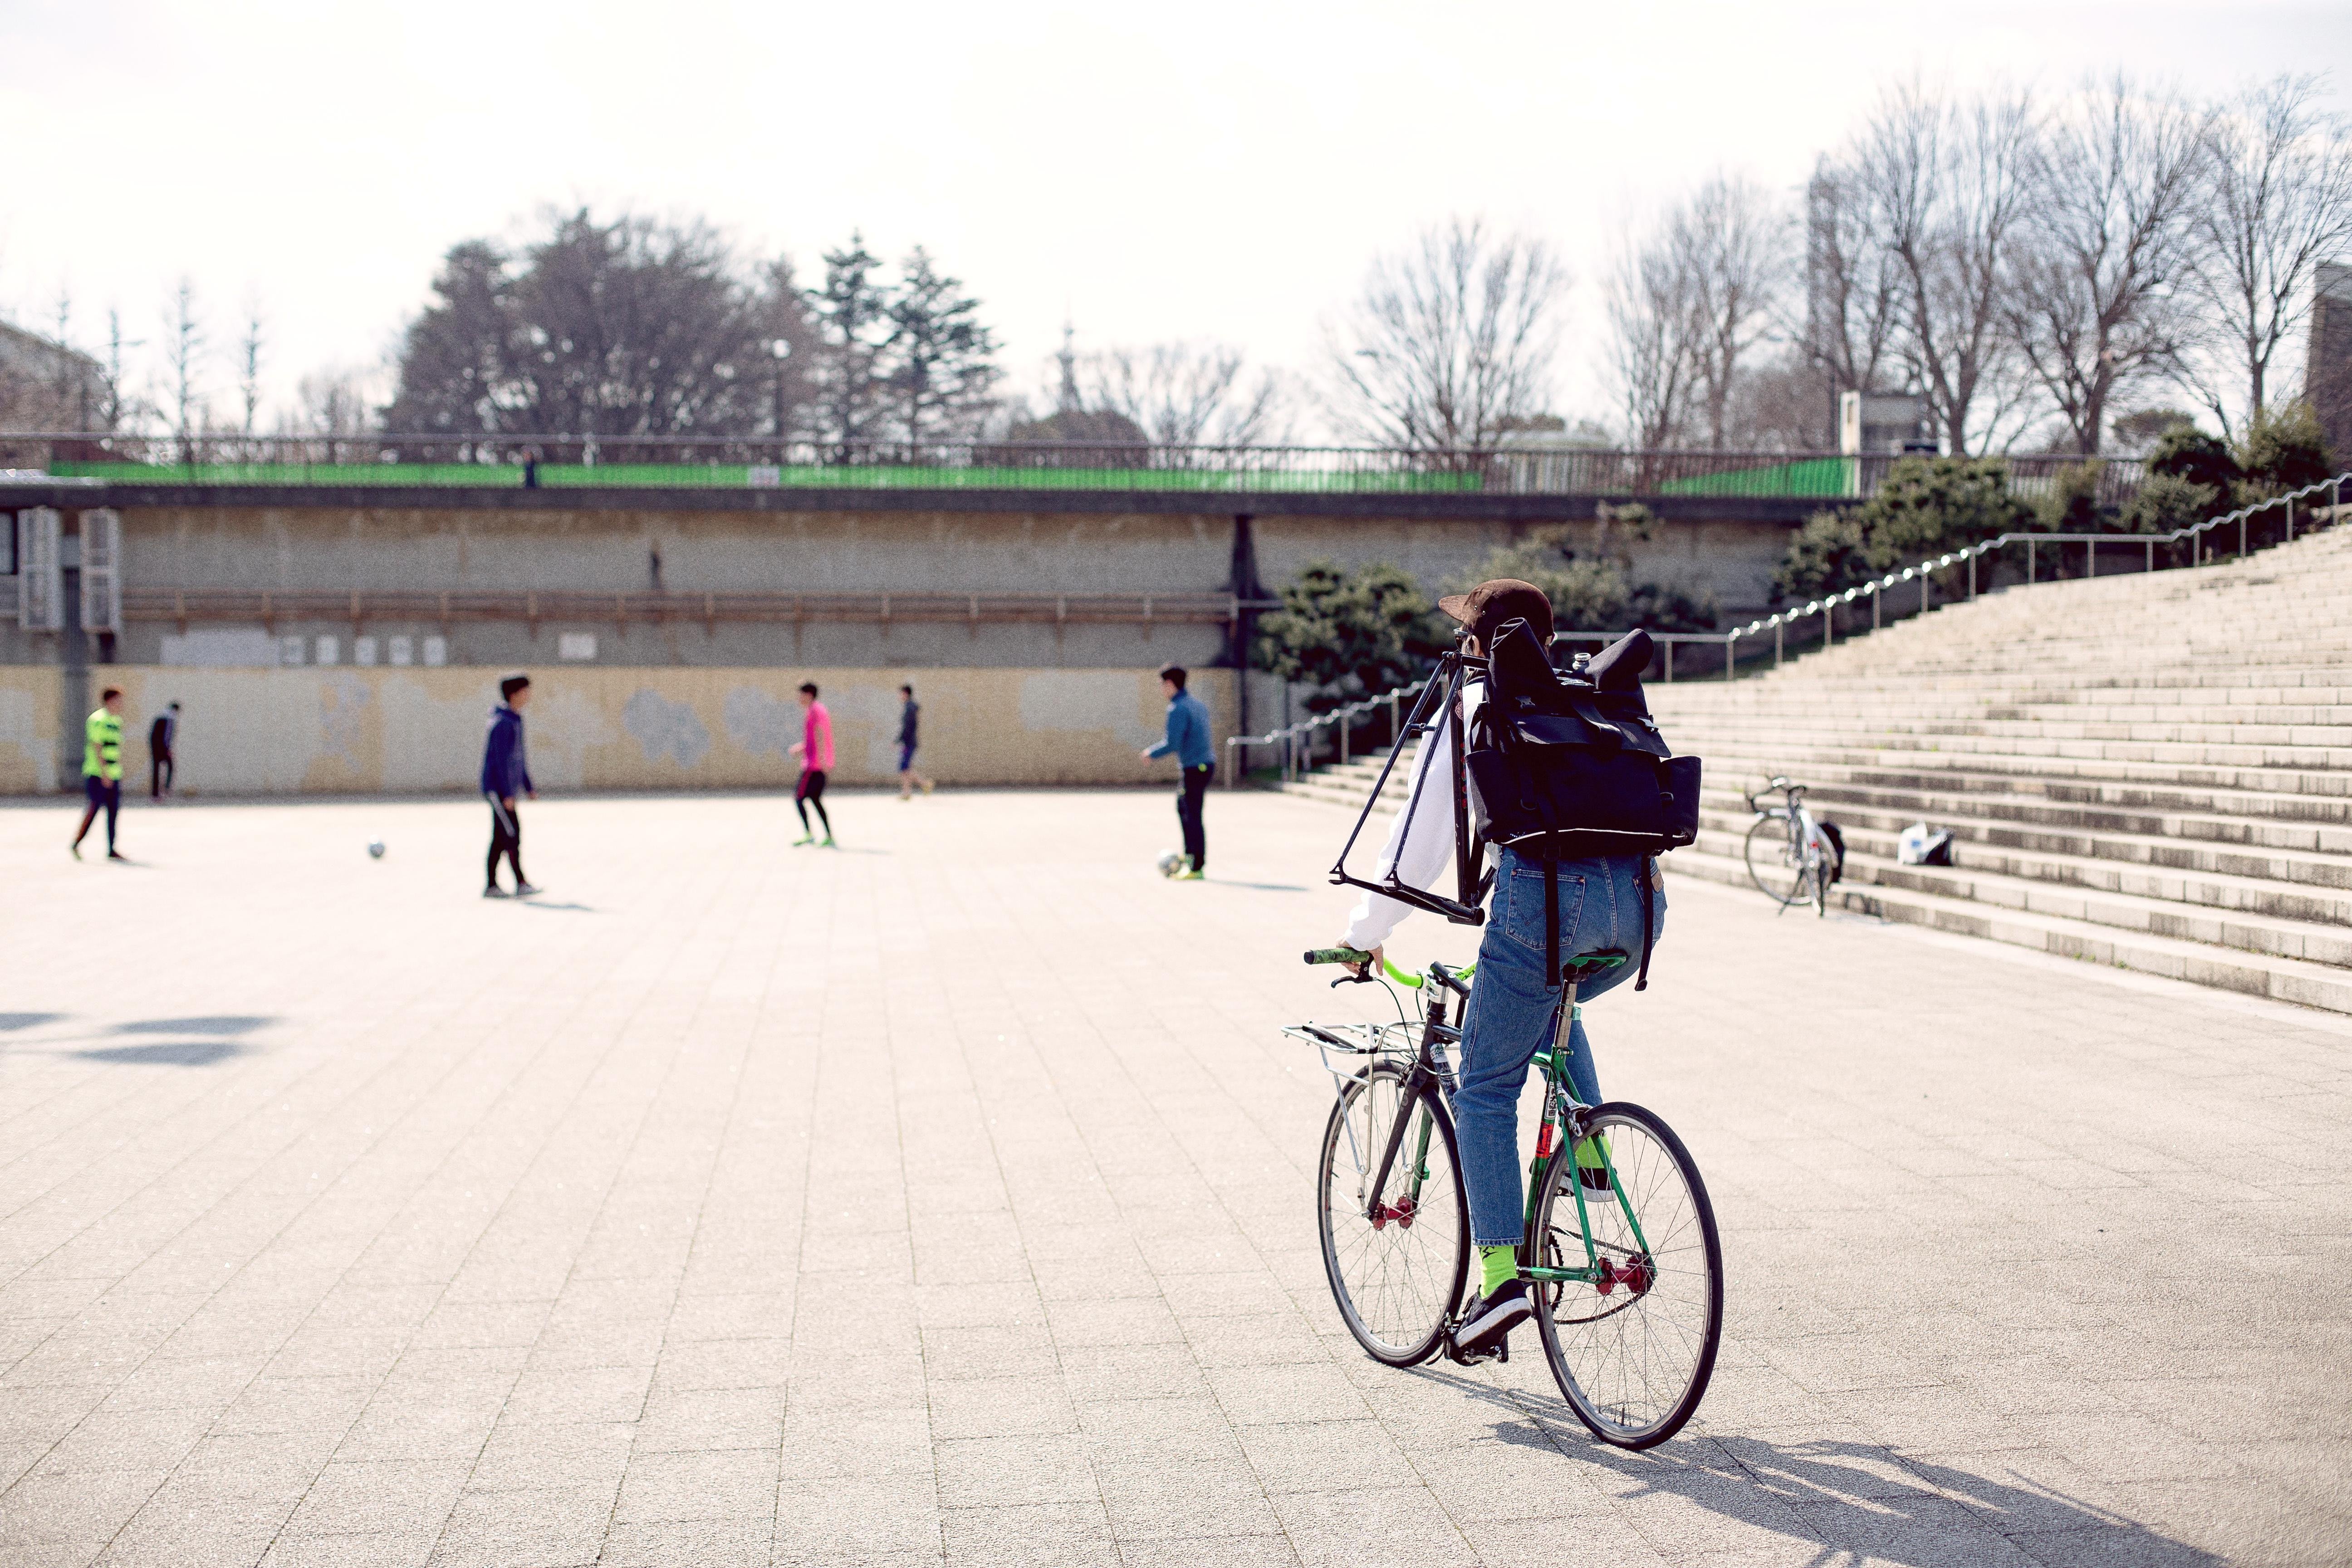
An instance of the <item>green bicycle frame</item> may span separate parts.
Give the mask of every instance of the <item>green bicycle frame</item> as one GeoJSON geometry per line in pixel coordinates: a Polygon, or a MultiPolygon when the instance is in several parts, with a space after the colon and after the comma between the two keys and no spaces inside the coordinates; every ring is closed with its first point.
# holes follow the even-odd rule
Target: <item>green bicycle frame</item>
{"type": "MultiPolygon", "coordinates": [[[[1578,1142],[1590,1142],[1598,1153],[1611,1187],[1643,1256],[1649,1254],[1646,1238],[1613,1166],[1605,1138],[1595,1137],[1571,1142],[1563,1137],[1549,1155],[1539,1154],[1531,1160],[1527,1190],[1523,1252],[1535,1247],[1534,1227],[1538,1201],[1549,1166],[1562,1159],[1573,1159],[1578,1142]]],[[[1545,1109],[1541,1124],[1548,1131],[1564,1131],[1567,1109],[1575,1102],[1568,1085],[1566,1027],[1580,1016],[1580,1005],[1570,1005],[1556,1021],[1552,1048],[1545,1056],[1545,1109]]],[[[1522,1257],[1519,1276],[1533,1282],[1564,1282],[1598,1283],[1604,1268],[1594,1244],[1582,1181],[1573,1186],[1587,1263],[1581,1268],[1558,1268],[1540,1265],[1522,1257]]]]}

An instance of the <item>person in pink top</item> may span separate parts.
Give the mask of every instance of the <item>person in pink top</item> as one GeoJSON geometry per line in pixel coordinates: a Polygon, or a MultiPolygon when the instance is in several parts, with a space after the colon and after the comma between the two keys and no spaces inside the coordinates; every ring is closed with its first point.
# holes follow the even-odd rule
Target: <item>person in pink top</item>
{"type": "Polygon", "coordinates": [[[827,778],[835,760],[829,712],[818,699],[819,688],[813,682],[803,682],[799,689],[799,700],[804,710],[803,740],[789,749],[802,760],[803,768],[795,792],[795,804],[804,833],[793,847],[807,846],[818,842],[809,825],[809,807],[814,806],[824,830],[823,847],[837,847],[822,798],[827,778]]]}

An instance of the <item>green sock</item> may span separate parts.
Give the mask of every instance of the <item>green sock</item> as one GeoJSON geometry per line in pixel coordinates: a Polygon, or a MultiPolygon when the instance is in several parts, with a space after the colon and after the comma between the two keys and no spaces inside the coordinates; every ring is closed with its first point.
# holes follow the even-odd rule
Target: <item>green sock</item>
{"type": "Polygon", "coordinates": [[[1484,1276],[1480,1294],[1491,1296],[1499,1286],[1516,1277],[1517,1270],[1515,1245],[1484,1246],[1479,1247],[1479,1262],[1484,1276]]]}

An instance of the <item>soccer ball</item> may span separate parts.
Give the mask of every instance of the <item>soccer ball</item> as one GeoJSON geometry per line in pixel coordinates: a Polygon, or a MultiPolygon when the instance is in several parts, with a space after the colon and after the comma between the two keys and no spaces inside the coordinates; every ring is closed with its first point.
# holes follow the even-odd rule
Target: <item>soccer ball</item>
{"type": "Polygon", "coordinates": [[[1169,851],[1158,859],[1157,868],[1163,877],[1172,879],[1181,875],[1189,868],[1188,858],[1181,851],[1169,851]]]}
{"type": "Polygon", "coordinates": [[[383,858],[385,852],[385,845],[382,840],[371,841],[367,847],[367,852],[371,858],[379,859],[383,858]]]}

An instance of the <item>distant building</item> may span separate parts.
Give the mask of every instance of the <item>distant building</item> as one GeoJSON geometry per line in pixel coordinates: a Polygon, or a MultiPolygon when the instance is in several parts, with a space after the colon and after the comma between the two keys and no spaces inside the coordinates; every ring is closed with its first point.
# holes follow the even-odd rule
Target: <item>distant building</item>
{"type": "Polygon", "coordinates": [[[0,432],[86,432],[102,424],[110,403],[103,368],[93,357],[40,335],[0,321],[0,432]]]}
{"type": "Polygon", "coordinates": [[[2307,357],[2304,396],[2311,404],[2326,434],[2330,452],[2338,469],[2352,459],[2352,266],[2322,262],[2317,268],[2307,357]]]}

